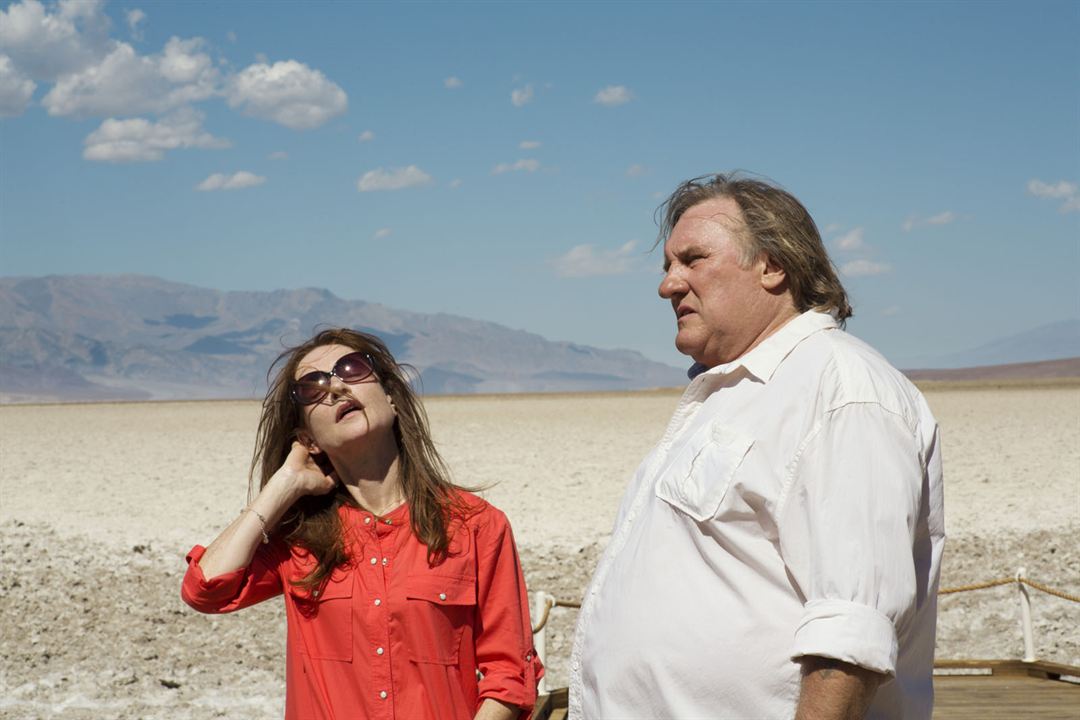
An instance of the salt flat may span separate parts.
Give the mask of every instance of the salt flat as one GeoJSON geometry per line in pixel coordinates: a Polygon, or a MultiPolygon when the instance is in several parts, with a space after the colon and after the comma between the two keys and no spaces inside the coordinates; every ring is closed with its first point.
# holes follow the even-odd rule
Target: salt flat
{"type": "MultiPolygon", "coordinates": [[[[246,479],[259,407],[253,401],[0,407],[0,606],[6,619],[0,640],[0,713],[4,717],[101,717],[173,717],[259,717],[281,713],[283,663],[281,607],[276,601],[229,618],[206,618],[188,611],[177,598],[184,553],[193,543],[207,541],[246,504],[246,479]]],[[[568,599],[578,598],[608,535],[622,490],[640,459],[658,439],[678,399],[677,391],[616,394],[429,398],[427,404],[435,438],[459,483],[487,488],[482,493],[509,515],[519,543],[530,589],[543,588],[568,599]]],[[[1078,594],[1080,584],[1080,386],[930,389],[926,395],[942,427],[946,478],[947,545],[943,586],[1010,575],[1022,564],[1034,578],[1078,594]]],[[[1021,649],[1013,587],[943,598],[940,627],[939,657],[1018,656],[1021,649]]],[[[1037,594],[1035,602],[1040,657],[1080,665],[1080,605],[1037,594]]],[[[574,615],[564,611],[550,626],[550,680],[565,683],[565,656],[574,615]]]]}

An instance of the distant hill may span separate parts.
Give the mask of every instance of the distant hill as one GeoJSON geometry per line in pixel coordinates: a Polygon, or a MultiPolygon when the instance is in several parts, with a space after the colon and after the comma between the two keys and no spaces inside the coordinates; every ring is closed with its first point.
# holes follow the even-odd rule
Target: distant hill
{"type": "Polygon", "coordinates": [[[1029,363],[1020,363],[962,368],[905,370],[904,374],[913,381],[981,381],[1014,380],[1044,380],[1064,378],[1080,378],[1080,357],[1029,363]]]}
{"type": "Polygon", "coordinates": [[[621,390],[683,385],[687,380],[683,369],[651,361],[635,351],[599,349],[574,343],[550,341],[538,335],[492,323],[452,315],[412,313],[362,301],[341,299],[326,290],[313,288],[264,292],[223,292],[136,275],[101,275],[0,278],[0,400],[11,401],[63,400],[251,398],[264,394],[267,369],[283,347],[303,341],[318,327],[346,326],[380,335],[399,361],[417,367],[425,394],[453,393],[621,390]]]}
{"type": "Polygon", "coordinates": [[[999,338],[965,351],[941,355],[918,357],[904,364],[909,367],[930,368],[967,368],[997,365],[1029,363],[1080,357],[1080,320],[1075,318],[1042,325],[1027,331],[999,338]]]}

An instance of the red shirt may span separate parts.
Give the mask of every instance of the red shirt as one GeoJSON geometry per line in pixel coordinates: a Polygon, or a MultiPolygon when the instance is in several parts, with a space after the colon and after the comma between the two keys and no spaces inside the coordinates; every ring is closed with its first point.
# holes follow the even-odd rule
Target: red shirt
{"type": "Polygon", "coordinates": [[[407,504],[382,519],[362,510],[345,506],[339,508],[351,561],[336,570],[318,596],[290,584],[308,574],[316,562],[307,551],[276,541],[260,546],[249,566],[206,581],[198,563],[206,548],[194,546],[180,594],[191,607],[206,613],[231,612],[284,593],[288,629],[286,673],[286,720],[365,718],[411,720],[472,718],[484,699],[491,698],[523,708],[525,719],[536,700],[536,686],[543,669],[533,648],[526,589],[510,526],[503,513],[478,497],[462,493],[473,510],[463,522],[454,523],[447,559],[429,568],[426,548],[411,531],[407,504]]]}

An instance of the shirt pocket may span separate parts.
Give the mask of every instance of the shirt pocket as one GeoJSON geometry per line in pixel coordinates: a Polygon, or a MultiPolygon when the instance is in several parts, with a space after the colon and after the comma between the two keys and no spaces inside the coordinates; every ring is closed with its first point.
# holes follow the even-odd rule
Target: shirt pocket
{"type": "Polygon", "coordinates": [[[404,618],[410,659],[414,662],[453,665],[458,663],[461,640],[464,628],[474,621],[477,601],[475,580],[461,577],[421,574],[409,575],[406,580],[406,604],[404,618]]]}
{"type": "Polygon", "coordinates": [[[737,470],[754,443],[754,439],[728,426],[714,424],[709,430],[692,439],[677,455],[657,483],[655,493],[660,498],[698,522],[704,522],[717,514],[737,470]]]}
{"type": "Polygon", "coordinates": [[[353,653],[353,574],[335,571],[326,583],[316,591],[309,592],[292,586],[289,591],[297,610],[295,614],[297,630],[300,639],[299,650],[312,659],[343,661],[351,662],[353,653]]]}

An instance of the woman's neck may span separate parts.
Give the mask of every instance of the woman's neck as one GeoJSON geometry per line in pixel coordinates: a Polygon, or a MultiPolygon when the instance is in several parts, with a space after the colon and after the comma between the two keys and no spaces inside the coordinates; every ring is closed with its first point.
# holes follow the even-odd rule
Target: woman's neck
{"type": "Polygon", "coordinates": [[[405,498],[401,478],[401,461],[396,442],[392,437],[386,442],[378,443],[376,448],[366,447],[363,452],[347,456],[330,458],[341,482],[360,506],[376,515],[383,515],[399,506],[405,498]]]}

